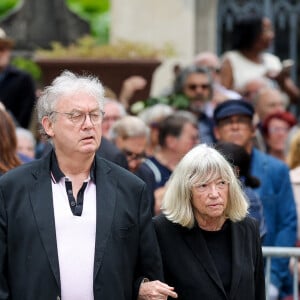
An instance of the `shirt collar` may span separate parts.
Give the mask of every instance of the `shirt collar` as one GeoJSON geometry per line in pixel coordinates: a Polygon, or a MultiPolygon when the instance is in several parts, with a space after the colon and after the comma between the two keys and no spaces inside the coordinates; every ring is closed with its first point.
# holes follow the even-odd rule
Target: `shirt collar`
{"type": "MultiPolygon", "coordinates": [[[[58,183],[62,178],[66,177],[59,167],[56,155],[54,149],[51,154],[50,166],[51,174],[52,179],[54,183],[58,183]]],[[[90,178],[95,184],[96,180],[96,163],[95,158],[94,158],[90,171],[90,178]]]]}

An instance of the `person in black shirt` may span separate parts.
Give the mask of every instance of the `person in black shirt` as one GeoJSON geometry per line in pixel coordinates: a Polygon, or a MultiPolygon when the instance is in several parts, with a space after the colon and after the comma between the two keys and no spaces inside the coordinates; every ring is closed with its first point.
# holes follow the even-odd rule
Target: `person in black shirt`
{"type": "Polygon", "coordinates": [[[168,283],[174,287],[178,295],[178,299],[190,300],[195,299],[265,300],[265,289],[264,268],[258,222],[247,216],[248,204],[233,169],[226,159],[215,149],[204,144],[200,144],[188,152],[175,168],[169,181],[162,205],[162,214],[154,218],[154,223],[162,256],[165,278],[168,283]]]}

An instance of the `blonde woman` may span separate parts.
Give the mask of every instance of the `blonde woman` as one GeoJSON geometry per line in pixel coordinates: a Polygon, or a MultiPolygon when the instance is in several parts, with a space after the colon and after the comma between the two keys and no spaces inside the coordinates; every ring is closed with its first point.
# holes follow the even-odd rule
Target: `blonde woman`
{"type": "Polygon", "coordinates": [[[189,300],[194,299],[224,299],[265,300],[265,291],[263,261],[258,225],[255,220],[247,216],[248,210],[248,203],[243,193],[232,167],[218,151],[202,143],[186,154],[174,170],[169,182],[163,201],[162,208],[163,214],[153,219],[155,226],[163,260],[165,280],[175,288],[179,299],[189,300]]]}

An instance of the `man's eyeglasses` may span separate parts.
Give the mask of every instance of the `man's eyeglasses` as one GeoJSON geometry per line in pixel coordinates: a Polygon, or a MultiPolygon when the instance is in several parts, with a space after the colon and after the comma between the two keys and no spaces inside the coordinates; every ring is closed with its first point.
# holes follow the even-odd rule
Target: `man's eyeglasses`
{"type": "Polygon", "coordinates": [[[123,149],[123,152],[126,156],[128,161],[137,160],[141,160],[145,158],[146,156],[145,152],[139,153],[135,153],[126,149],[123,149]]]}
{"type": "Polygon", "coordinates": [[[103,120],[104,112],[100,110],[96,110],[98,111],[95,111],[87,113],[80,111],[68,112],[64,112],[52,111],[50,115],[54,113],[59,114],[66,115],[68,119],[72,121],[75,125],[83,125],[86,120],[87,115],[88,115],[92,124],[94,125],[98,124],[103,120]]]}
{"type": "Polygon", "coordinates": [[[207,89],[211,86],[208,84],[191,84],[187,85],[187,88],[194,91],[195,90],[200,87],[203,89],[207,89]]]}

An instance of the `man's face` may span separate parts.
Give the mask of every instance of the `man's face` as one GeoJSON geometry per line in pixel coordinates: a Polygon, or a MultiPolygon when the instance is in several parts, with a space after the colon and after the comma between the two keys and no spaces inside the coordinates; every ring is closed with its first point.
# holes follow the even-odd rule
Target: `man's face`
{"type": "Polygon", "coordinates": [[[102,115],[97,100],[92,96],[83,91],[80,91],[73,94],[65,95],[60,98],[57,103],[52,118],[46,117],[43,118],[42,122],[46,132],[53,140],[57,153],[63,153],[64,156],[73,157],[78,157],[78,155],[94,155],[97,149],[99,148],[101,139],[101,129],[102,115]]]}
{"type": "Polygon", "coordinates": [[[201,111],[202,107],[203,107],[204,103],[210,100],[210,84],[208,76],[206,74],[198,73],[191,73],[186,79],[183,90],[184,94],[188,97],[191,102],[191,109],[197,111],[201,111]]]}
{"type": "Polygon", "coordinates": [[[132,172],[136,172],[139,167],[143,161],[145,157],[145,151],[147,143],[147,139],[144,135],[139,137],[117,138],[115,142],[118,148],[122,150],[126,156],[128,164],[129,170],[132,172]]]}
{"type": "Polygon", "coordinates": [[[102,133],[105,137],[109,138],[109,133],[111,128],[114,123],[122,117],[121,112],[119,106],[115,103],[110,103],[108,102],[104,107],[105,113],[102,124],[102,133]]]}
{"type": "Polygon", "coordinates": [[[9,48],[1,48],[1,45],[0,47],[0,70],[4,69],[5,68],[9,65],[11,53],[11,49],[9,48]]]}
{"type": "Polygon", "coordinates": [[[182,128],[181,133],[178,137],[172,136],[169,140],[168,138],[167,147],[175,153],[176,153],[178,157],[182,157],[195,146],[200,142],[199,138],[198,129],[191,123],[188,122],[184,124],[182,128]]]}
{"type": "Polygon", "coordinates": [[[262,122],[265,120],[266,116],[275,112],[280,111],[285,111],[285,104],[283,99],[281,95],[278,91],[274,90],[275,91],[269,90],[268,90],[260,96],[260,97],[255,108],[255,109],[260,121],[262,122]]]}
{"type": "Polygon", "coordinates": [[[252,144],[252,139],[254,135],[254,128],[252,124],[252,121],[250,117],[245,115],[235,115],[219,120],[214,130],[217,140],[224,142],[230,142],[244,147],[249,154],[251,152],[252,144]]]}

